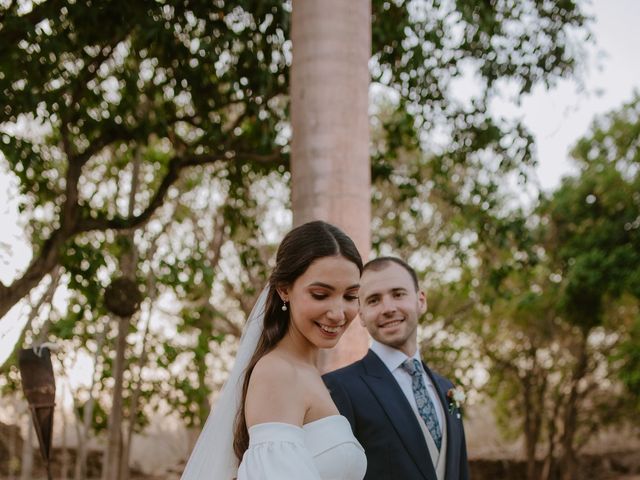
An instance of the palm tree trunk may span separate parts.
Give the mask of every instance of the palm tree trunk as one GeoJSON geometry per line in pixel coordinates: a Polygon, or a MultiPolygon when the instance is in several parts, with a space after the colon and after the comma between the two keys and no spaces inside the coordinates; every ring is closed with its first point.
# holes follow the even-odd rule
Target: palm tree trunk
{"type": "MultiPolygon", "coordinates": [[[[319,219],[335,224],[352,236],[364,259],[368,257],[370,245],[370,177],[368,100],[369,74],[368,65],[371,49],[371,0],[293,0],[292,15],[292,34],[293,54],[291,74],[292,148],[291,162],[293,223],[297,225],[319,219]]],[[[336,349],[321,360],[320,370],[331,370],[361,357],[367,349],[367,335],[357,320],[351,326],[336,349]]]]}

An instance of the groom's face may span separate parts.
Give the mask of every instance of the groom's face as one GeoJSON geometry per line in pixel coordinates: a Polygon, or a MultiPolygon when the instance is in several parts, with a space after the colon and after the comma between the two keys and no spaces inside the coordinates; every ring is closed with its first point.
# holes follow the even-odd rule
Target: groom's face
{"type": "Polygon", "coordinates": [[[363,325],[374,339],[382,343],[402,351],[409,356],[415,353],[417,346],[417,327],[419,318],[426,310],[426,300],[423,292],[417,291],[410,275],[403,267],[390,261],[379,270],[366,270],[361,278],[359,295],[360,303],[360,318],[363,325]]]}

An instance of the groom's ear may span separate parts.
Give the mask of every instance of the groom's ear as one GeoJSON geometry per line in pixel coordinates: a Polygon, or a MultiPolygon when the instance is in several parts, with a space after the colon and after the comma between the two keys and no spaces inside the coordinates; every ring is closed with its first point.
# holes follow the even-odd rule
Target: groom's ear
{"type": "Polygon", "coordinates": [[[420,315],[424,314],[427,310],[427,300],[425,292],[419,289],[418,294],[418,307],[420,315]]]}

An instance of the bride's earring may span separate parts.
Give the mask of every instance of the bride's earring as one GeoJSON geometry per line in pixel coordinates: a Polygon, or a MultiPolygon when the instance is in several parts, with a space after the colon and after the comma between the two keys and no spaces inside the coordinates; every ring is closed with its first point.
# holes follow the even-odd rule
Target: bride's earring
{"type": "Polygon", "coordinates": [[[287,305],[287,301],[285,300],[283,300],[283,304],[281,308],[283,312],[288,310],[287,305]]]}

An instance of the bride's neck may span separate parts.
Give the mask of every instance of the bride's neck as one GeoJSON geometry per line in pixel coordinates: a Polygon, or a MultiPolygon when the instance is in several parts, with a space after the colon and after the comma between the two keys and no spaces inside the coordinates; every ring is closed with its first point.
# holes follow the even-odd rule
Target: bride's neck
{"type": "Polygon", "coordinates": [[[319,348],[316,346],[311,344],[307,339],[302,336],[297,337],[290,332],[276,345],[276,350],[279,349],[301,362],[309,365],[316,366],[319,354],[319,348]]]}

